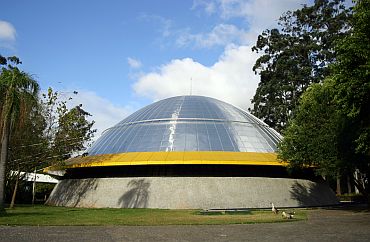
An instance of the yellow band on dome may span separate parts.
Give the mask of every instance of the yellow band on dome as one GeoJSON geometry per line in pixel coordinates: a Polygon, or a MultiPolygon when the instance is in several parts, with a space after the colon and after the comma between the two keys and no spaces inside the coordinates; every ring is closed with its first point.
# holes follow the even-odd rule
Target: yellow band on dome
{"type": "Polygon", "coordinates": [[[72,158],[66,161],[65,165],[61,166],[53,166],[45,168],[45,172],[53,170],[58,170],[70,168],[91,167],[117,166],[134,165],[172,165],[187,164],[232,165],[246,165],[279,166],[285,166],[287,163],[278,161],[276,153],[241,152],[206,151],[191,151],[187,152],[133,152],[113,154],[107,154],[72,158]]]}

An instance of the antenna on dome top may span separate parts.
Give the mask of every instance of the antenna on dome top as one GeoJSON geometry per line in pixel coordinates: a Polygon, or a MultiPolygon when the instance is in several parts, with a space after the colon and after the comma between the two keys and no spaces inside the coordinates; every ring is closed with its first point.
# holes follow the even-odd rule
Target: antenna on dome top
{"type": "Polygon", "coordinates": [[[190,79],[190,97],[192,94],[192,76],[190,79]]]}

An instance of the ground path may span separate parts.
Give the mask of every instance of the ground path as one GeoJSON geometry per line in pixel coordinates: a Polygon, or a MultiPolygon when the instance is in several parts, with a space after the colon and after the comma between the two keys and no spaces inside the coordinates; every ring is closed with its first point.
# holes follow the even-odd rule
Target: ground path
{"type": "Polygon", "coordinates": [[[309,219],[305,221],[282,223],[258,224],[234,225],[171,226],[45,226],[41,227],[33,226],[0,226],[0,241],[5,241],[9,242],[16,241],[58,241],[62,242],[71,241],[175,241],[246,241],[329,241],[370,241],[370,212],[359,212],[355,210],[331,209],[317,209],[308,212],[309,219]]]}

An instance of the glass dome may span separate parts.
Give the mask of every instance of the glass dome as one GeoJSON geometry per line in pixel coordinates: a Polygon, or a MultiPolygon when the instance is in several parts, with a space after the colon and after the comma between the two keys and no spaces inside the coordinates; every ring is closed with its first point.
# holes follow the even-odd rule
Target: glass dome
{"type": "Polygon", "coordinates": [[[113,154],[130,152],[189,151],[220,151],[243,152],[261,152],[265,153],[275,152],[277,147],[277,143],[281,140],[281,136],[274,130],[268,127],[265,123],[248,113],[227,103],[212,98],[200,96],[176,96],[156,102],[141,109],[126,118],[114,126],[106,130],[87,152],[88,155],[113,154]]]}

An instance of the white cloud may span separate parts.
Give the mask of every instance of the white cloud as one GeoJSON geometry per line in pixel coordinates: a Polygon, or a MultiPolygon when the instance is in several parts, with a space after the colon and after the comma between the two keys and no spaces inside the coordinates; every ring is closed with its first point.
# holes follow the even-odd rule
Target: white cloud
{"type": "Polygon", "coordinates": [[[208,15],[216,15],[220,17],[218,24],[212,27],[209,32],[203,32],[197,33],[191,32],[191,28],[182,28],[178,29],[174,28],[174,24],[171,20],[158,15],[140,14],[139,19],[158,24],[158,30],[161,35],[159,41],[162,47],[167,44],[173,43],[173,38],[178,47],[190,47],[194,46],[198,48],[211,48],[215,46],[225,46],[230,44],[247,45],[254,44],[258,35],[265,29],[277,26],[277,21],[283,12],[296,9],[308,0],[194,0],[191,10],[199,9],[203,10],[208,15]],[[243,20],[241,22],[242,27],[236,27],[235,22],[229,23],[233,19],[243,20]]]}
{"type": "Polygon", "coordinates": [[[215,2],[210,1],[206,0],[194,0],[193,4],[192,9],[194,9],[198,7],[204,7],[205,10],[207,14],[211,14],[215,13],[216,9],[216,5],[215,2]]]}
{"type": "MultiPolygon", "coordinates": [[[[271,22],[276,20],[280,17],[283,12],[290,10],[295,10],[303,4],[308,2],[304,0],[238,0],[215,0],[210,2],[217,6],[217,10],[218,14],[224,19],[238,18],[242,18],[254,22],[249,24],[253,25],[256,23],[261,23],[265,25],[264,23],[271,24],[271,22]]],[[[204,12],[209,13],[206,7],[204,12]]],[[[200,4],[199,4],[195,6],[205,6],[200,4]]]]}
{"type": "Polygon", "coordinates": [[[254,74],[250,68],[254,63],[257,55],[251,51],[251,46],[229,46],[224,53],[215,64],[209,67],[203,65],[189,58],[181,59],[174,59],[169,63],[159,67],[157,71],[151,72],[144,75],[134,84],[133,88],[137,94],[151,98],[155,100],[177,95],[189,95],[191,83],[192,81],[192,95],[201,95],[213,97],[228,102],[245,109],[250,107],[250,101],[257,87],[258,79],[254,74]]]}
{"type": "Polygon", "coordinates": [[[15,47],[13,46],[16,39],[16,30],[12,24],[8,22],[0,20],[0,47],[9,48],[7,49],[12,49],[15,47]]]}
{"type": "Polygon", "coordinates": [[[215,63],[210,66],[206,66],[190,58],[174,59],[151,72],[141,74],[133,86],[136,93],[156,100],[176,95],[186,95],[190,93],[190,85],[192,79],[193,95],[199,95],[210,96],[230,103],[245,109],[249,108],[259,81],[259,76],[255,75],[252,69],[258,55],[250,50],[255,43],[258,35],[265,29],[277,26],[277,21],[283,12],[300,7],[303,0],[252,0],[248,1],[242,0],[216,0],[212,1],[194,0],[192,9],[201,8],[208,14],[217,14],[220,18],[221,23],[215,25],[209,33],[189,33],[188,29],[177,35],[177,45],[182,46],[211,47],[217,45],[225,45],[225,50],[215,63]],[[238,18],[244,21],[245,29],[238,28],[235,24],[228,24],[227,21],[233,18],[238,18]]]}
{"type": "MultiPolygon", "coordinates": [[[[199,7],[204,9],[207,14],[213,13],[219,15],[224,22],[224,23],[217,25],[225,25],[228,20],[237,18],[246,21],[245,25],[249,29],[238,29],[236,26],[234,31],[229,31],[229,35],[234,33],[234,36],[239,36],[240,44],[254,44],[258,35],[265,29],[273,27],[277,27],[277,21],[282,14],[283,13],[289,10],[294,10],[302,6],[302,4],[308,2],[304,0],[252,0],[248,1],[244,0],[221,0],[207,1],[207,4],[203,4],[203,0],[198,3],[198,0],[195,0],[193,4],[193,8],[199,7]],[[215,6],[213,11],[211,13],[207,8],[208,3],[215,6]]],[[[215,29],[214,29],[209,33],[205,33],[193,34],[193,36],[211,36],[215,29]]],[[[198,45],[198,38],[188,38],[189,42],[192,39],[195,45],[198,45]]]]}
{"type": "Polygon", "coordinates": [[[294,10],[302,6],[303,3],[308,3],[304,0],[253,0],[249,1],[239,0],[218,0],[220,4],[219,7],[221,15],[224,19],[228,19],[238,17],[245,19],[248,23],[250,27],[249,32],[256,32],[256,34],[260,33],[263,29],[269,28],[276,25],[277,21],[281,15],[285,12],[289,10],[294,10]]]}
{"type": "Polygon", "coordinates": [[[129,57],[128,56],[127,61],[130,67],[136,69],[141,67],[142,65],[142,64],[139,60],[129,57]]]}
{"type": "Polygon", "coordinates": [[[0,40],[10,41],[14,41],[16,36],[16,31],[14,27],[11,23],[4,21],[0,20],[0,40]]]}
{"type": "Polygon", "coordinates": [[[176,41],[177,45],[182,47],[195,44],[194,45],[197,47],[205,48],[203,47],[209,48],[218,45],[224,46],[233,43],[240,43],[243,41],[245,34],[245,30],[239,29],[234,25],[228,24],[219,24],[214,27],[211,32],[207,33],[203,33],[193,34],[187,32],[180,34],[176,41]]]}
{"type": "Polygon", "coordinates": [[[116,124],[134,111],[133,107],[127,106],[122,106],[116,105],[109,101],[109,100],[97,95],[95,92],[84,90],[78,90],[78,95],[72,95],[73,100],[69,101],[69,107],[75,106],[81,104],[83,109],[88,112],[92,115],[90,119],[95,121],[94,128],[97,129],[97,133],[95,135],[95,140],[100,136],[103,131],[112,126],[116,124]]]}
{"type": "Polygon", "coordinates": [[[143,20],[152,23],[159,23],[159,27],[158,30],[161,34],[162,37],[168,37],[172,35],[172,21],[168,19],[158,15],[152,15],[144,13],[142,13],[139,17],[140,20],[143,20]]]}

